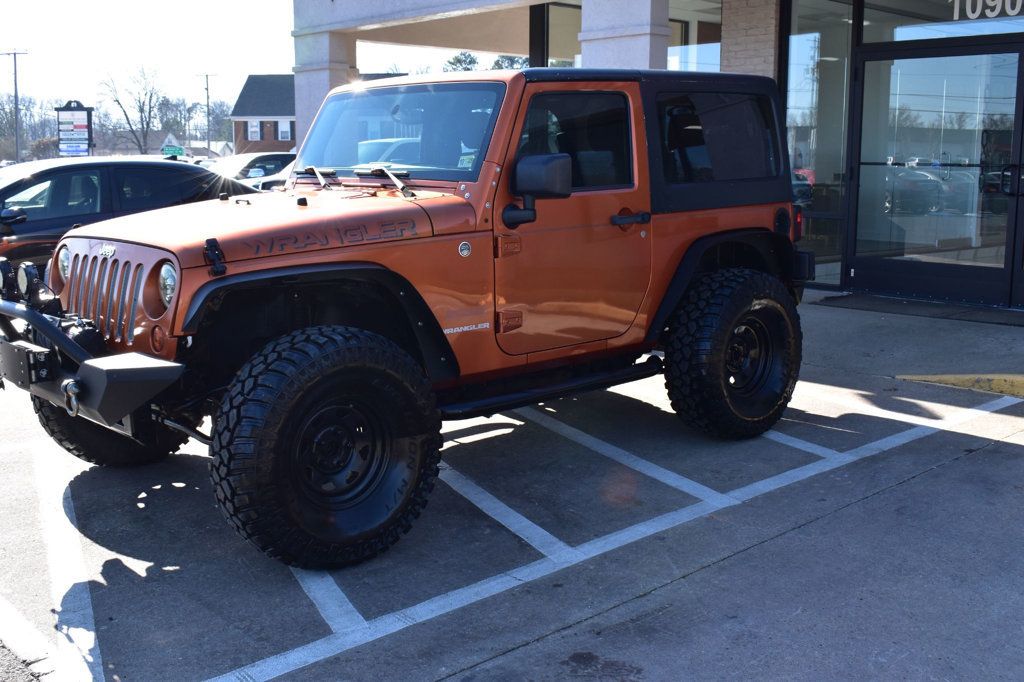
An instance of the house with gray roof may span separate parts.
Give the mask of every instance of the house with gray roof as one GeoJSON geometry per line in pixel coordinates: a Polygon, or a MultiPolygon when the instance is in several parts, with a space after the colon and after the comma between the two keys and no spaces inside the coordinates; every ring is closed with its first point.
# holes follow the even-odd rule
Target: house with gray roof
{"type": "Polygon", "coordinates": [[[236,153],[290,151],[295,147],[295,95],[293,74],[262,74],[249,75],[237,99],[230,116],[233,125],[234,149],[236,153]]]}

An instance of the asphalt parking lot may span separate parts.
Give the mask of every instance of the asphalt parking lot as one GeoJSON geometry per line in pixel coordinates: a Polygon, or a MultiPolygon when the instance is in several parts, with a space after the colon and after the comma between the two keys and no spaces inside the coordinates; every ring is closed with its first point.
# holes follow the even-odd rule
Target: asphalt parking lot
{"type": "Polygon", "coordinates": [[[38,426],[23,392],[0,392],[0,640],[50,679],[158,680],[163,679],[678,679],[682,677],[869,677],[1020,678],[1024,673],[1024,579],[1019,556],[1024,530],[1024,403],[1019,398],[895,379],[901,373],[1024,371],[1018,328],[803,305],[806,362],[792,406],[776,429],[763,438],[729,444],[687,432],[670,412],[660,378],[484,419],[446,423],[443,478],[413,531],[384,556],[355,568],[322,573],[293,570],[264,558],[234,534],[213,504],[204,449],[195,442],[162,464],[131,471],[85,467],[51,443],[38,426]]]}

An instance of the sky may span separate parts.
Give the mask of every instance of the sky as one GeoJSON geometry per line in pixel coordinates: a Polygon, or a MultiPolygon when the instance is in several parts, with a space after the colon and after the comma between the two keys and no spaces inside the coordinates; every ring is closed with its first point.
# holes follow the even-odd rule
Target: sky
{"type": "MultiPolygon", "coordinates": [[[[111,77],[124,89],[142,66],[167,96],[201,102],[205,99],[203,73],[210,73],[210,98],[234,103],[248,74],[291,73],[294,64],[292,0],[176,0],[167,3],[148,0],[0,0],[0,53],[15,49],[29,53],[18,57],[19,94],[45,100],[78,100],[87,106],[99,106],[106,98],[102,83],[111,77]]],[[[409,72],[428,67],[437,72],[455,50],[396,47],[360,42],[356,59],[362,72],[387,72],[393,67],[409,72]]],[[[0,57],[0,94],[13,93],[12,57],[0,57]]],[[[479,55],[489,65],[494,55],[479,55]]]]}

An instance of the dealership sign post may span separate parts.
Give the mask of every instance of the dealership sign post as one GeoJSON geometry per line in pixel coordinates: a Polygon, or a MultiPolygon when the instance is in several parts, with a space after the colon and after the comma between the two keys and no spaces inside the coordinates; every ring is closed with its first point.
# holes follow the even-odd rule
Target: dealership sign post
{"type": "Polygon", "coordinates": [[[78,100],[71,100],[61,107],[56,107],[58,126],[58,145],[60,157],[73,156],[88,156],[93,145],[92,128],[92,116],[93,108],[84,106],[78,100]]]}

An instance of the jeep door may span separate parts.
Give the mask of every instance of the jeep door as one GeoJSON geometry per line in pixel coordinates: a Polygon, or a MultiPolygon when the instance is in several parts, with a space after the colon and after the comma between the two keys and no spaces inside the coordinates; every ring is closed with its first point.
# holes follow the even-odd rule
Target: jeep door
{"type": "Polygon", "coordinates": [[[651,272],[650,205],[647,156],[639,84],[632,82],[587,83],[527,83],[504,167],[506,177],[496,196],[494,224],[497,242],[495,268],[496,333],[499,345],[506,353],[520,355],[613,338],[626,332],[635,318],[648,288],[651,272]],[[510,204],[522,205],[522,198],[510,195],[517,160],[529,155],[568,153],[572,166],[572,194],[566,198],[536,200],[536,220],[516,226],[505,225],[500,210],[510,204]]]}

